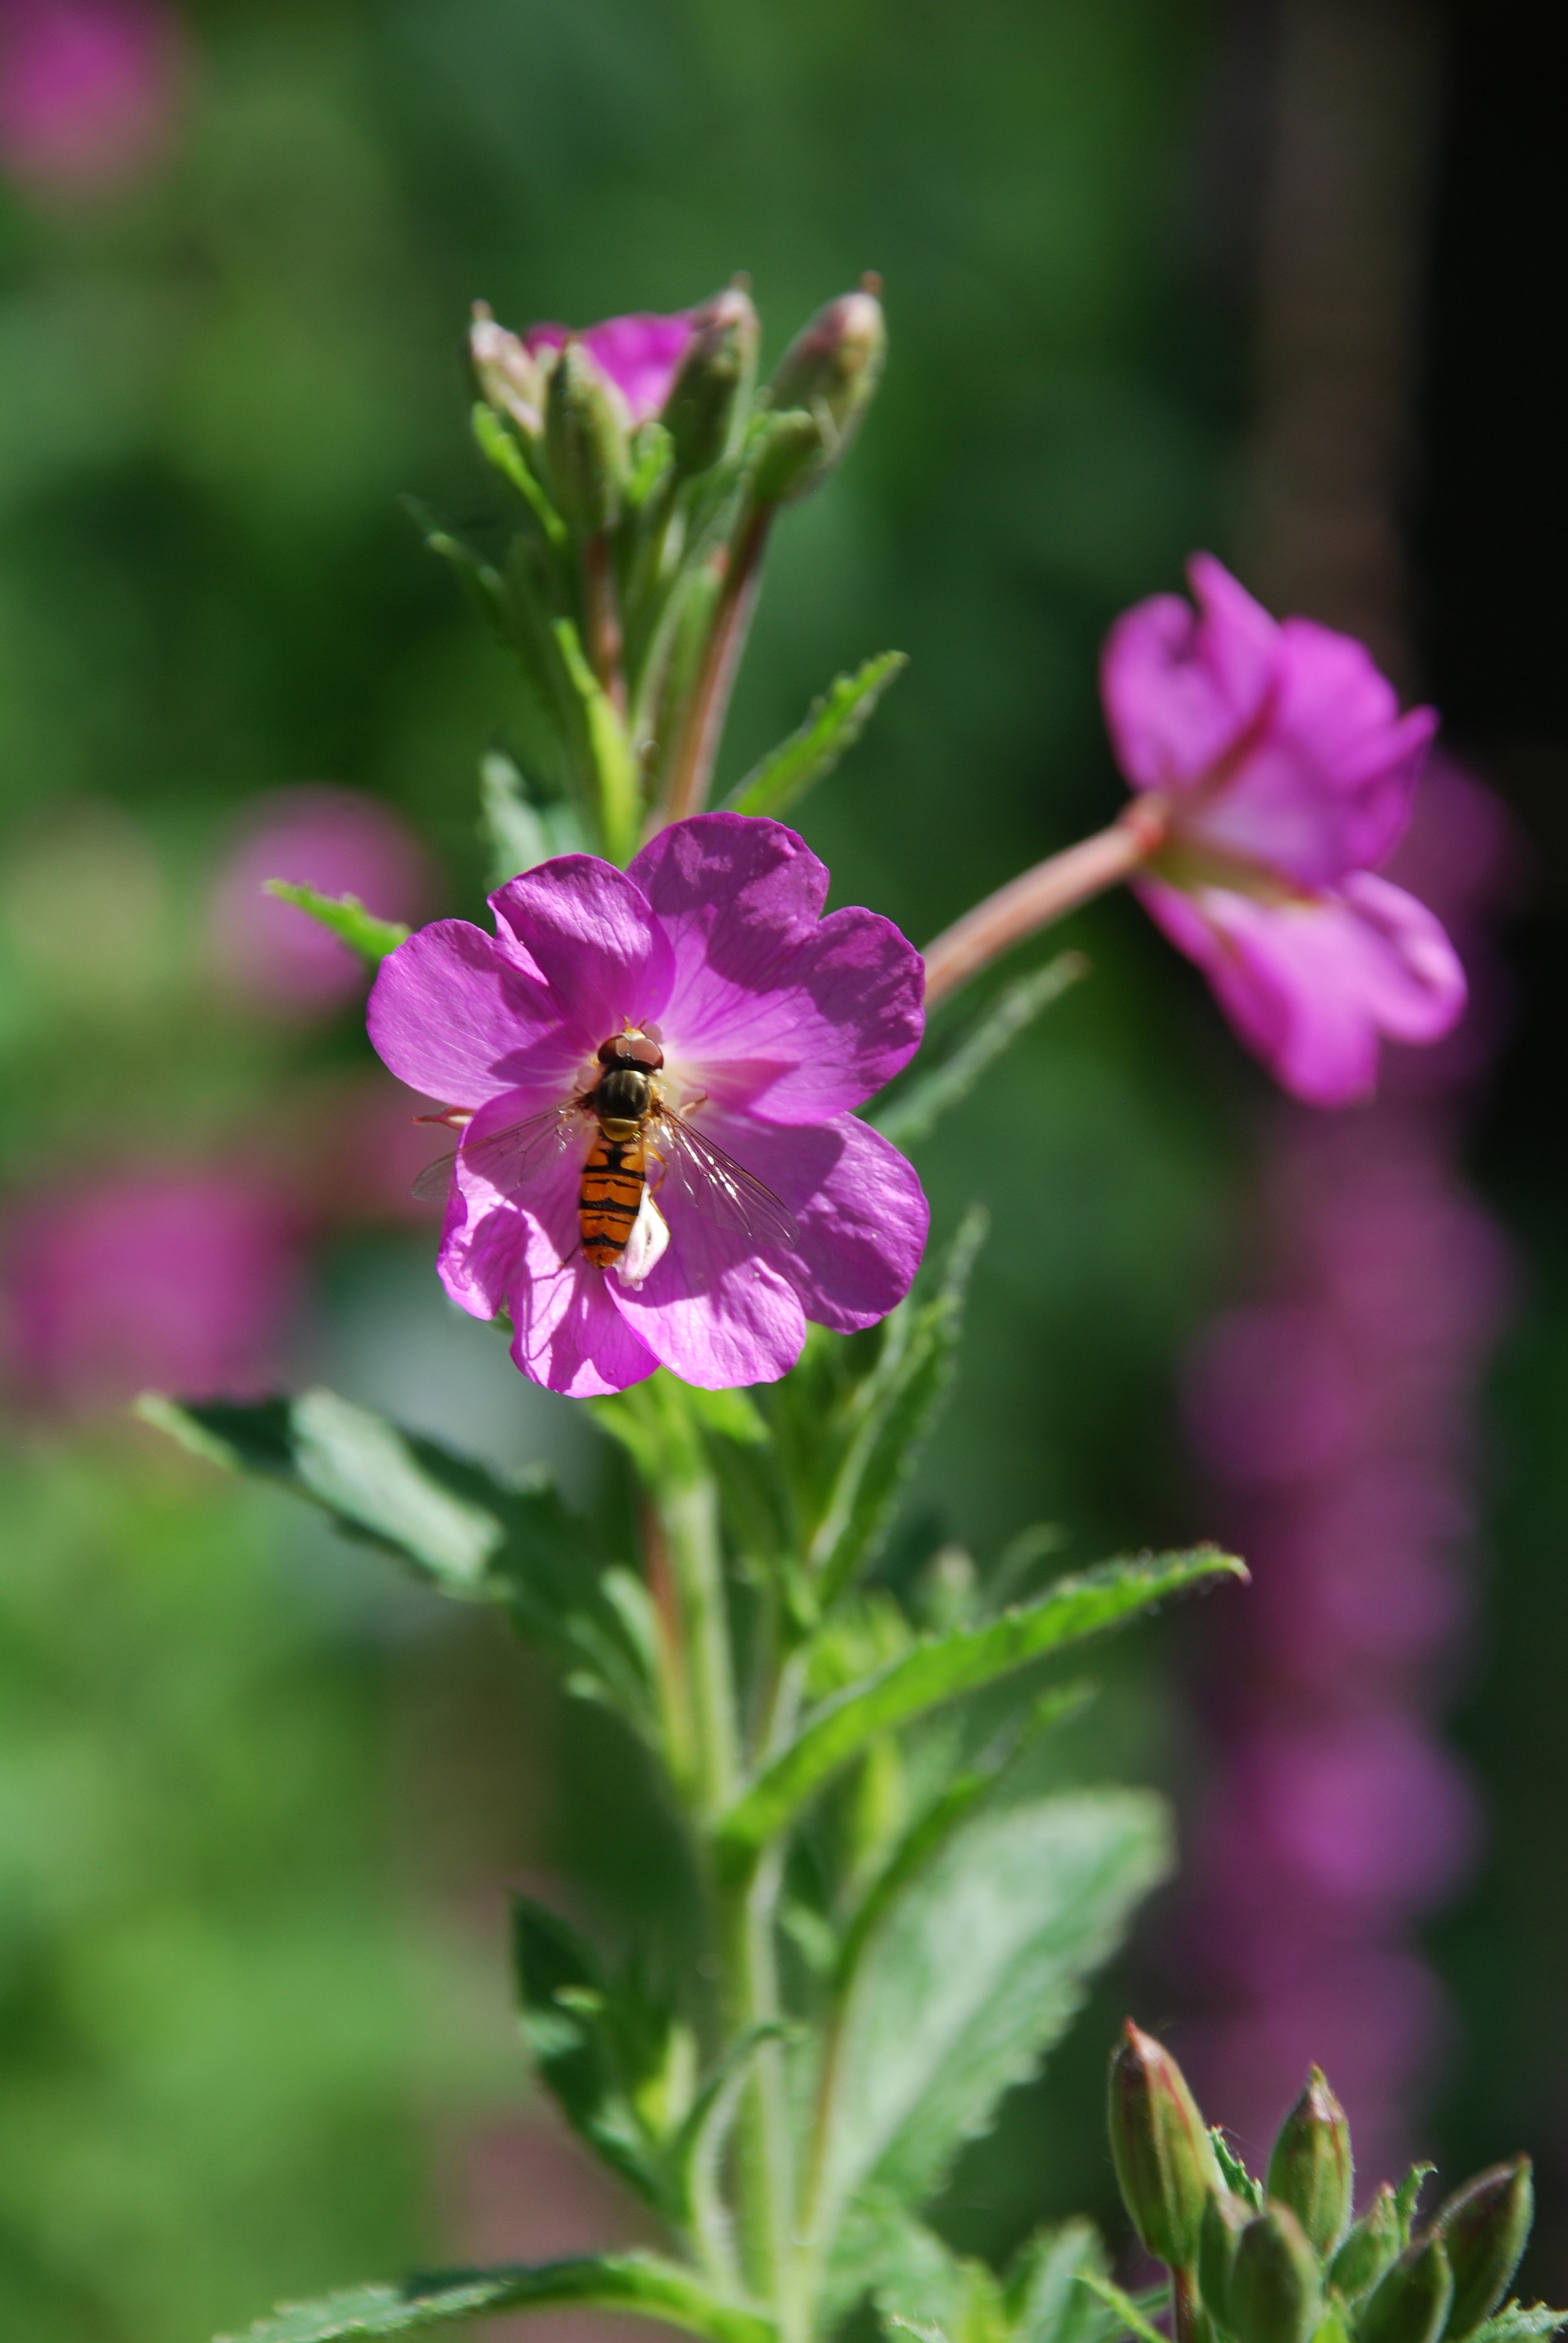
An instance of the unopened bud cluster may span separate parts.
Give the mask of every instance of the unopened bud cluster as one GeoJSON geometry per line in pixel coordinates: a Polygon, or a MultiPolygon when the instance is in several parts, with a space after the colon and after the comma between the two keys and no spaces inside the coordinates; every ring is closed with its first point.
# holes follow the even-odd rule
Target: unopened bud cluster
{"type": "Polygon", "coordinates": [[[562,752],[560,773],[528,777],[540,803],[561,795],[575,813],[582,843],[624,862],[650,826],[699,809],[708,796],[717,743],[772,517],[824,480],[849,447],[880,377],[886,337],[876,278],[827,304],[788,347],[770,379],[759,383],[759,319],[740,280],[688,312],[618,318],[581,332],[544,325],[517,335],[477,304],[468,337],[478,447],[510,487],[515,536],[503,561],[487,560],[438,530],[431,541],[461,568],[497,632],[517,656],[562,752]]]}
{"type": "Polygon", "coordinates": [[[1529,2235],[1533,2204],[1530,2161],[1523,2157],[1487,2169],[1450,2196],[1423,2227],[1412,2223],[1424,2167],[1417,2167],[1400,2189],[1382,2183],[1358,2219],[1353,2218],[1353,2163],[1346,2114],[1316,2068],[1282,2125],[1261,2181],[1252,2178],[1205,2126],[1180,2068],[1164,2047],[1130,2023],[1111,2064],[1110,2127],[1116,2169],[1128,2210],[1144,2247],[1173,2271],[1180,2343],[1463,2343],[1502,2304],[1529,2235]]]}

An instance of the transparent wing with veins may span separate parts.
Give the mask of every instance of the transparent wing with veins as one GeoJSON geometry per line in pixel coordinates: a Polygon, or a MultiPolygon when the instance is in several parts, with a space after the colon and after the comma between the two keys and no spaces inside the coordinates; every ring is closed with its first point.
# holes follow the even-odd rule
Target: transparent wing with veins
{"type": "Polygon", "coordinates": [[[419,1202],[445,1202],[457,1155],[503,1193],[515,1195],[537,1172],[565,1151],[574,1138],[584,1135],[587,1122],[579,1102],[575,1100],[519,1121],[446,1153],[423,1170],[413,1182],[412,1195],[419,1202]]]}
{"type": "Polygon", "coordinates": [[[766,1185],[673,1110],[665,1106],[651,1121],[650,1136],[665,1168],[658,1193],[671,1183],[699,1216],[715,1225],[742,1233],[755,1243],[793,1249],[799,1242],[799,1225],[782,1202],[766,1185]]]}

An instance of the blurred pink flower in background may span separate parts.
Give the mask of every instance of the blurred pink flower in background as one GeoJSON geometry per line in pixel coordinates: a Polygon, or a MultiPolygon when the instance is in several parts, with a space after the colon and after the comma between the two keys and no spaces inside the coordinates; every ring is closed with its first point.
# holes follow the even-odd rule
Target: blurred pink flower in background
{"type": "Polygon", "coordinates": [[[577,341],[623,399],[632,427],[659,414],[695,330],[693,312],[668,314],[632,313],[579,330],[548,322],[530,327],[522,338],[529,355],[562,348],[569,338],[577,341]]]}
{"type": "Polygon", "coordinates": [[[0,167],[20,183],[51,192],[90,191],[132,179],[162,159],[175,129],[183,77],[184,30],[171,10],[154,0],[0,0],[0,167]]]}
{"type": "Polygon", "coordinates": [[[275,1346],[298,1292],[300,1259],[291,1220],[269,1189],[234,1172],[155,1169],[112,1175],[95,1184],[24,1204],[11,1215],[3,1243],[4,1352],[23,1403],[79,1412],[118,1407],[149,1386],[190,1396],[255,1393],[272,1381],[275,1346]]]}
{"type": "Polygon", "coordinates": [[[1439,921],[1421,900],[1374,873],[1402,837],[1437,718],[1428,708],[1400,714],[1395,694],[1360,642],[1302,618],[1276,622],[1211,555],[1196,554],[1188,566],[1197,611],[1177,596],[1154,596],[1121,616],[1107,639],[1101,674],[1106,718],[1119,761],[1132,788],[1160,800],[1168,828],[1133,888],[1164,933],[1202,970],[1240,1037],[1292,1094],[1318,1106],[1342,1105],[1372,1090],[1381,1039],[1426,1043],[1449,1031],[1465,1006],[1464,973],[1439,921]]]}
{"type": "Polygon", "coordinates": [[[1409,1940],[1415,1925],[1462,1883],[1478,1845],[1480,1816],[1468,1777],[1435,1732],[1472,1611],[1466,1556],[1474,1534],[1475,1393],[1510,1303],[1511,1267],[1500,1232],[1462,1186],[1453,1163],[1463,1095],[1496,1041],[1503,994],[1485,922],[1507,884],[1513,843],[1498,800],[1444,759],[1430,774],[1395,869],[1446,922],[1462,950],[1480,1014],[1433,1051],[1391,1055],[1376,1105],[1332,1121],[1282,1110],[1264,1159],[1262,1290],[1211,1324],[1192,1356],[1188,1389],[1193,1442],[1223,1498],[1222,1524],[1254,1569],[1254,1600],[1230,1622],[1207,1695],[1216,1771],[1194,1829],[1183,1940],[1202,1984],[1191,2065],[1207,2107],[1259,2153],[1312,2061],[1322,2065],[1349,2108],[1367,2182],[1394,2176],[1409,2154],[1447,2018],[1442,1988],[1409,1940]]]}
{"type": "Polygon", "coordinates": [[[378,917],[414,925],[428,907],[433,878],[424,851],[407,826],[380,800],[357,791],[321,785],[279,789],[259,799],[247,809],[244,829],[216,874],[210,901],[208,926],[213,960],[221,978],[250,1005],[287,1013],[327,1013],[363,992],[369,980],[365,961],[297,908],[265,892],[267,880],[278,878],[307,885],[329,897],[350,893],[378,917]]]}

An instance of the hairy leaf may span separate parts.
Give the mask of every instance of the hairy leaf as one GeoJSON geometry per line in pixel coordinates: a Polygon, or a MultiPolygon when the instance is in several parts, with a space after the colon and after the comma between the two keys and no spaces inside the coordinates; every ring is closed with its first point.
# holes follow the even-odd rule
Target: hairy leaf
{"type": "Polygon", "coordinates": [[[895,1145],[907,1150],[920,1143],[941,1119],[966,1098],[984,1074],[1023,1030],[1089,971],[1089,961],[1078,951],[1065,951],[1043,967],[1008,985],[989,1006],[979,1023],[941,1062],[907,1081],[886,1107],[869,1120],[895,1145]]]}
{"type": "Polygon", "coordinates": [[[380,919],[368,912],[357,898],[349,892],[332,899],[304,884],[276,878],[266,882],[266,892],[295,906],[335,935],[371,965],[379,965],[407,936],[410,930],[403,925],[380,919]]]}
{"type": "Polygon", "coordinates": [[[522,1895],[513,1897],[513,1953],[523,2032],[541,2077],[570,2125],[608,2165],[650,2203],[662,2209],[665,2191],[654,2144],[639,2121],[625,2085],[623,2046],[614,2018],[612,1992],[588,1946],[565,1921],[522,1895]]]}
{"type": "Polygon", "coordinates": [[[310,2303],[280,2307],[272,2316],[224,2343],[338,2343],[338,2338],[392,2336],[503,2311],[568,2307],[621,2310],[671,2323],[718,2343],[775,2343],[776,2328],[764,2315],[712,2291],[694,2272],[658,2257],[631,2251],[527,2267],[417,2275],[401,2283],[353,2288],[310,2303]]]}
{"type": "Polygon", "coordinates": [[[1555,2309],[1544,2304],[1527,2306],[1513,2300],[1476,2328],[1466,2343],[1533,2343],[1533,2339],[1551,2335],[1568,2325],[1568,2310],[1555,2309]]]}
{"type": "Polygon", "coordinates": [[[568,618],[559,618],[553,628],[564,672],[578,705],[592,770],[595,800],[606,853],[611,860],[625,863],[635,850],[638,819],[638,778],[635,753],[625,723],[591,668],[576,628],[568,618]]]}
{"type": "Polygon", "coordinates": [[[729,795],[729,803],[742,814],[776,816],[791,807],[829,773],[860,736],[883,693],[908,664],[907,654],[890,650],[869,659],[852,674],[838,676],[826,694],[815,700],[806,719],[799,729],[752,769],[729,795]]]}
{"type": "Polygon", "coordinates": [[[720,1824],[720,1854],[739,1865],[785,1828],[825,1781],[876,1739],[950,1700],[1151,1610],[1171,1595],[1245,1574],[1241,1563],[1211,1546],[1190,1552],[1111,1564],[1060,1581],[1037,1603],[1005,1613],[991,1622],[929,1640],[808,1715],[793,1741],[752,1780],[720,1824]]]}
{"type": "Polygon", "coordinates": [[[834,2237],[850,2201],[869,2188],[911,2206],[940,2184],[963,2142],[988,2127],[1004,2091],[1029,2077],[1075,2012],[1087,1979],[1117,1946],[1132,1907],[1170,1866],[1169,1832],[1163,1805],[1148,1795],[1108,1791],[1052,1797],[977,1813],[890,1907],[863,1953],[826,2049],[814,2125],[818,2183],[811,2226],[823,2247],[834,2237]]]}
{"type": "Polygon", "coordinates": [[[481,834],[487,847],[490,883],[496,887],[550,859],[585,848],[581,829],[575,809],[562,801],[536,802],[518,766],[503,750],[493,749],[483,757],[480,767],[481,834]]]}
{"type": "Polygon", "coordinates": [[[450,1596],[503,1604],[524,1632],[543,1643],[568,1669],[572,1687],[606,1700],[643,1730],[650,1715],[646,1653],[623,1604],[598,1570],[587,1531],[542,1473],[508,1483],[436,1441],[403,1430],[321,1388],[293,1399],[280,1397],[250,1403],[208,1402],[183,1404],[152,1394],[138,1403],[138,1413],[196,1453],[228,1468],[273,1480],[321,1506],[343,1534],[393,1552],[450,1596]]]}

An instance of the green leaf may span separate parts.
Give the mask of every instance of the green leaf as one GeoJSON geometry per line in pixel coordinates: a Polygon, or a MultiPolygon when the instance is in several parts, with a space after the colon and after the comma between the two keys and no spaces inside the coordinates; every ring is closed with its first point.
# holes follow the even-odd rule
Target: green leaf
{"type": "Polygon", "coordinates": [[[606,1700],[641,1731],[651,1730],[650,1689],[643,1645],[616,1590],[607,1589],[584,1524],[572,1515],[541,1472],[508,1482],[433,1440],[408,1433],[319,1388],[294,1399],[183,1404],[152,1393],[138,1401],[136,1412],[193,1451],[226,1468],[273,1480],[325,1509],[342,1534],[394,1553],[449,1596],[503,1604],[522,1631],[544,1644],[568,1670],[569,1687],[606,1700]]]}
{"type": "Polygon", "coordinates": [[[379,919],[367,911],[358,898],[349,893],[331,899],[303,884],[277,879],[266,881],[265,891],[294,905],[349,946],[371,965],[379,965],[411,932],[406,926],[379,919]]]}
{"type": "Polygon", "coordinates": [[[753,1779],[719,1825],[720,1855],[738,1868],[783,1830],[828,1778],[875,1739],[1018,1668],[1140,1615],[1176,1594],[1247,1574],[1241,1563],[1211,1546],[1184,1553],[1112,1564],[1060,1581],[1042,1599],[981,1625],[928,1640],[807,1715],[794,1740],[753,1779]]]}
{"type": "Polygon", "coordinates": [[[1124,2328],[1138,2338],[1140,2343],[1166,2343],[1170,2342],[1144,2314],[1139,2304],[1121,2288],[1103,2277],[1086,2273],[1079,2279],[1079,2284],[1116,2313],[1118,2333],[1124,2328]]]}
{"type": "Polygon", "coordinates": [[[1466,2343],[1533,2343],[1533,2339],[1551,2335],[1568,2325],[1568,2310],[1555,2309],[1542,2303],[1528,2307],[1513,2300],[1475,2328],[1466,2343]]]}
{"type": "Polygon", "coordinates": [[[1221,2172],[1230,2191],[1254,2211],[1261,2210],[1265,2200],[1262,2185],[1251,2175],[1244,2164],[1232,2151],[1221,2127],[1210,2127],[1209,2135],[1221,2172]]]}
{"type": "Polygon", "coordinates": [[[859,737],[885,690],[908,664],[907,654],[890,650],[869,660],[853,674],[838,676],[826,694],[815,700],[803,725],[747,774],[726,800],[735,809],[745,814],[776,816],[794,804],[829,772],[859,737]]]}
{"type": "Polygon", "coordinates": [[[403,500],[419,528],[427,546],[455,570],[487,626],[501,643],[509,643],[512,635],[511,614],[506,583],[501,574],[434,519],[427,510],[412,498],[403,500]]]}
{"type": "Polygon", "coordinates": [[[768,2317],[713,2291],[692,2270],[652,2255],[628,2252],[525,2267],[417,2275],[399,2284],[357,2287],[312,2302],[283,2307],[240,2336],[219,2343],[338,2343],[338,2338],[392,2336],[498,2312],[568,2306],[626,2311],[670,2323],[717,2343],[776,2343],[777,2329],[768,2317]]]}
{"type": "Polygon", "coordinates": [[[892,1143],[906,1151],[920,1143],[941,1119],[960,1103],[1012,1041],[1035,1019],[1090,971],[1088,960],[1078,951],[1064,951],[1039,970],[1008,985],[990,1005],[980,1022],[941,1063],[910,1080],[887,1106],[869,1120],[892,1143]]]}
{"type": "Polygon", "coordinates": [[[563,802],[539,803],[532,798],[519,769],[504,751],[494,748],[482,758],[480,768],[480,833],[487,847],[491,886],[498,887],[544,861],[563,854],[582,850],[585,843],[575,810],[563,802]]]}
{"type": "Polygon", "coordinates": [[[737,2273],[731,2216],[723,2191],[723,2160],[737,2111],[755,2058],[763,2046],[786,2036],[790,2029],[783,2021],[768,2020],[751,2024],[729,2043],[698,2094],[680,2129],[668,2145],[666,2162],[668,2217],[699,2241],[707,2267],[730,2274],[737,2273]]]}
{"type": "Polygon", "coordinates": [[[475,440],[484,457],[500,472],[525,499],[551,546],[559,552],[568,545],[568,531],[530,468],[519,445],[510,430],[487,405],[481,402],[473,407],[471,421],[475,440]]]}
{"type": "Polygon", "coordinates": [[[1402,2244],[1409,2244],[1416,2209],[1425,2181],[1436,2172],[1436,2167],[1429,2162],[1414,2163],[1395,2192],[1395,2210],[1402,2244]]]}
{"type": "Polygon", "coordinates": [[[983,1212],[970,1211],[947,1252],[934,1294],[904,1302],[884,1323],[882,1345],[875,1368],[854,1395],[849,1438],[808,1551],[808,1569],[819,1583],[819,1601],[826,1610],[876,1554],[891,1527],[903,1490],[952,1381],[969,1278],[989,1223],[983,1212]]]}
{"type": "Polygon", "coordinates": [[[616,2026],[616,1996],[587,1944],[567,1922],[521,1894],[513,1896],[513,1960],[524,2036],[540,2075],[570,2125],[605,2162],[656,2208],[664,2209],[665,2188],[655,2146],[638,2118],[623,2073],[627,2027],[616,2026]]]}
{"type": "Polygon", "coordinates": [[[1117,2331],[1120,2320],[1080,2281],[1107,2274],[1107,2256],[1098,2233],[1091,2222],[1077,2217],[1038,2234],[1021,2247],[1005,2279],[1004,2303],[1015,2343],[1108,2343],[1117,2331]]]}
{"type": "Polygon", "coordinates": [[[1086,1980],[1117,1946],[1133,1906],[1170,1868],[1169,1828],[1162,1803],[1144,1794],[1106,1790],[1040,1799],[978,1812],[887,1910],[863,1954],[825,2050],[816,2112],[811,2230],[822,2247],[830,2247],[849,2207],[869,2190],[910,2206],[939,2186],[964,2142],[989,2127],[1002,2094],[1029,2077],[1076,2011],[1086,1980]]]}
{"type": "Polygon", "coordinates": [[[1005,2343],[1008,2333],[1000,2284],[984,2262],[956,2254],[932,2230],[907,2216],[901,2228],[886,2222],[880,2241],[889,2261],[875,2291],[876,2307],[885,2329],[912,2333],[926,2342],[937,2336],[945,2343],[1005,2343]]]}

